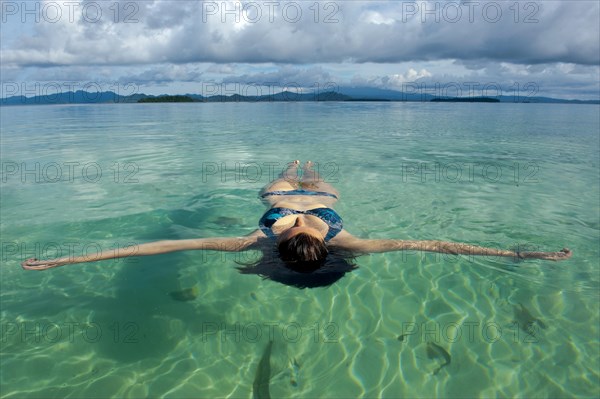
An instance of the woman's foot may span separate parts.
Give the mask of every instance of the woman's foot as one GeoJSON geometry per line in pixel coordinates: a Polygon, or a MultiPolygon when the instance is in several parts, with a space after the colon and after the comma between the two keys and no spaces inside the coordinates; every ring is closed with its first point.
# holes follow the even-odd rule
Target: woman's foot
{"type": "Polygon", "coordinates": [[[298,169],[300,162],[299,160],[294,160],[296,161],[289,162],[287,166],[287,169],[283,172],[282,176],[285,180],[290,181],[294,181],[294,182],[298,180],[298,169]]]}
{"type": "Polygon", "coordinates": [[[313,170],[314,164],[312,161],[308,161],[304,164],[303,168],[302,187],[305,188],[317,188],[316,183],[320,182],[320,177],[318,173],[313,170]]]}
{"type": "Polygon", "coordinates": [[[284,172],[284,174],[287,174],[288,171],[294,171],[298,169],[300,162],[299,160],[294,160],[296,161],[289,162],[284,172]]]}

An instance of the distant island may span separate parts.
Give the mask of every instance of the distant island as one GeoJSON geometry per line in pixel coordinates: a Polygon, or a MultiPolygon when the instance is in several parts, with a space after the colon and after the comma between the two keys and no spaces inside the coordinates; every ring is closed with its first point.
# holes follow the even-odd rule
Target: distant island
{"type": "Polygon", "coordinates": [[[393,101],[389,99],[375,98],[351,98],[347,100],[344,101],[363,102],[388,102],[393,101]]]}
{"type": "Polygon", "coordinates": [[[160,103],[167,102],[171,103],[190,102],[195,102],[195,100],[189,96],[179,95],[173,95],[175,96],[166,95],[168,96],[150,97],[142,98],[137,101],[139,103],[160,103]]]}
{"type": "Polygon", "coordinates": [[[494,103],[499,103],[500,101],[499,99],[486,97],[466,97],[458,98],[454,97],[456,98],[434,98],[429,101],[434,102],[473,102],[494,103]]]}
{"type": "Polygon", "coordinates": [[[504,103],[552,103],[575,104],[600,104],[600,100],[569,100],[544,97],[500,95],[493,97],[441,97],[426,93],[412,93],[368,87],[340,87],[336,91],[318,92],[298,92],[284,91],[268,95],[246,96],[238,94],[205,96],[198,94],[166,95],[150,95],[139,93],[124,96],[111,91],[95,92],[89,92],[80,90],[28,97],[20,95],[0,99],[0,105],[82,104],[125,103],[176,103],[184,102],[205,103],[228,102],[356,102],[364,101],[375,102],[469,102],[504,103]]]}

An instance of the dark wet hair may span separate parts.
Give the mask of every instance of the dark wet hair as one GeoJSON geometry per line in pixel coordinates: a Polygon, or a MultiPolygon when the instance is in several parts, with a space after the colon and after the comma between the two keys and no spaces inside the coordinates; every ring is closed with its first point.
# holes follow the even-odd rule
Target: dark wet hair
{"type": "Polygon", "coordinates": [[[287,240],[279,243],[278,248],[280,258],[285,262],[286,266],[295,271],[302,273],[310,273],[322,266],[328,254],[327,246],[325,244],[324,240],[309,234],[304,233],[300,233],[287,240]]]}
{"type": "Polygon", "coordinates": [[[328,248],[322,240],[315,238],[319,243],[312,247],[308,240],[304,238],[297,239],[298,242],[290,242],[298,236],[305,234],[301,233],[291,239],[276,245],[269,239],[264,239],[261,259],[247,263],[237,262],[242,266],[237,268],[241,274],[255,274],[267,279],[298,288],[308,288],[325,287],[331,285],[340,279],[347,273],[357,268],[353,261],[354,257],[352,253],[335,248],[328,248]]]}

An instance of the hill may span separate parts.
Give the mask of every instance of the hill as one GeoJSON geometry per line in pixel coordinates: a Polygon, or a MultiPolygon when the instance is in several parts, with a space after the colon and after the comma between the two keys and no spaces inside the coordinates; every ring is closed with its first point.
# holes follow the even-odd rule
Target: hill
{"type": "Polygon", "coordinates": [[[54,104],[83,104],[116,103],[187,102],[281,102],[324,101],[395,101],[428,102],[432,101],[445,102],[472,102],[529,103],[558,103],[581,104],[600,104],[599,100],[568,100],[543,97],[526,97],[500,96],[488,98],[468,97],[449,98],[445,97],[440,98],[426,93],[411,93],[368,87],[342,87],[337,91],[332,91],[320,93],[298,93],[287,91],[269,95],[256,96],[230,95],[216,95],[207,97],[197,94],[173,95],[155,95],[138,94],[123,96],[111,91],[100,92],[74,91],[29,97],[21,96],[13,96],[0,99],[0,105],[31,105],[54,104]]]}

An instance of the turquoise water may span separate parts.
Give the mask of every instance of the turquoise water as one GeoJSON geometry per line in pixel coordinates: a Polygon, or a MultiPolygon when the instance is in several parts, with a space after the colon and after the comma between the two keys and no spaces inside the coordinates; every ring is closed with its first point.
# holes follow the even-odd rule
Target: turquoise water
{"type": "Polygon", "coordinates": [[[252,386],[263,351],[273,337],[270,390],[273,397],[419,397],[597,397],[600,393],[599,297],[600,180],[599,106],[518,104],[331,103],[156,104],[0,107],[2,142],[1,395],[8,398],[167,397],[171,398],[252,397],[252,386]],[[40,273],[20,269],[22,259],[86,254],[154,240],[241,235],[253,231],[264,208],[256,196],[259,190],[291,159],[314,160],[325,179],[342,193],[336,207],[350,233],[367,238],[440,239],[498,247],[556,251],[568,246],[575,254],[565,262],[459,257],[412,253],[373,254],[355,259],[359,268],[328,288],[301,290],[235,271],[236,261],[256,260],[256,255],[185,252],[66,266],[40,273]],[[442,356],[427,356],[427,342],[433,341],[450,354],[452,363],[433,374],[445,361],[442,356]],[[191,287],[195,298],[184,302],[171,294],[191,287]]]}

